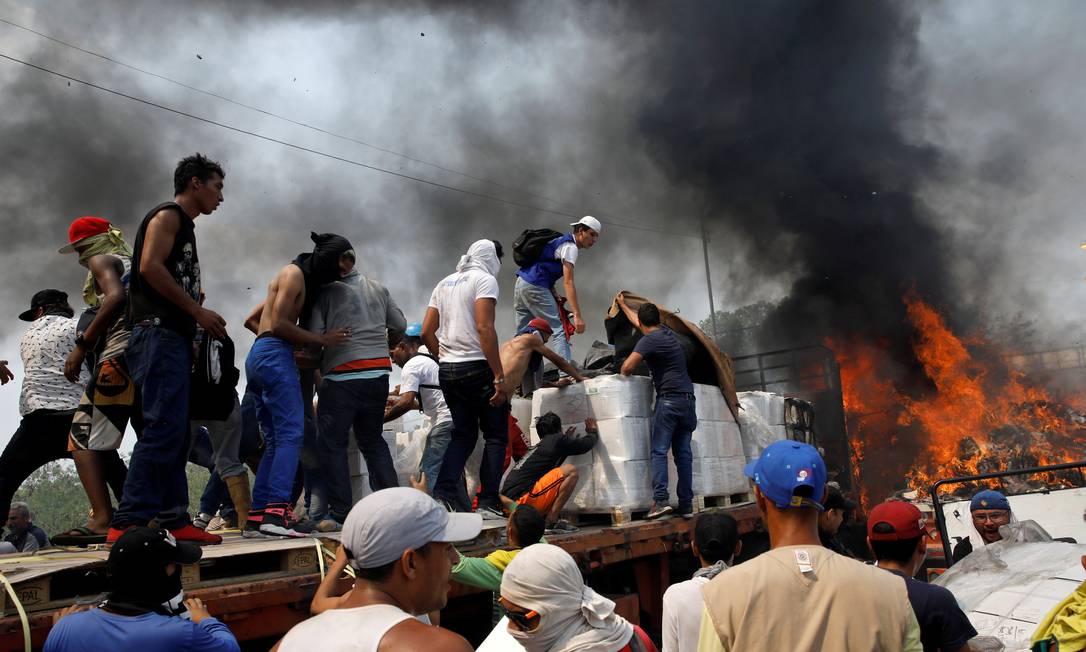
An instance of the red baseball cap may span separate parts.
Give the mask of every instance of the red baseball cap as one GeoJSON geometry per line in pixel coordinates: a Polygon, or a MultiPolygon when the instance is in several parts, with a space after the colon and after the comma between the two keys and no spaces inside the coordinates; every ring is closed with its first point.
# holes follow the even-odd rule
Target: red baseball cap
{"type": "Polygon", "coordinates": [[[74,251],[74,245],[82,240],[92,236],[107,232],[110,227],[110,222],[103,218],[91,216],[83,216],[74,220],[69,228],[68,234],[70,243],[59,249],[59,253],[66,254],[74,251]]]}
{"type": "Polygon", "coordinates": [[[888,501],[874,507],[868,517],[868,538],[873,541],[893,541],[913,539],[927,535],[924,516],[916,506],[910,503],[902,501],[888,501]]]}
{"type": "Polygon", "coordinates": [[[528,327],[533,328],[547,332],[549,334],[553,334],[553,329],[549,323],[545,319],[539,318],[533,318],[527,325],[528,327]]]}

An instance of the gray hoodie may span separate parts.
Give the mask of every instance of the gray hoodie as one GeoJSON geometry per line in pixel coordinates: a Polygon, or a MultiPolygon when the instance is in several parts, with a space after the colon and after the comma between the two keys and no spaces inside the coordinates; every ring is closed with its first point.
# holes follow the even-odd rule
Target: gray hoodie
{"type": "Polygon", "coordinates": [[[405,317],[383,285],[360,274],[356,269],[341,280],[324,286],[310,314],[307,328],[313,332],[322,333],[341,328],[351,329],[351,336],[345,344],[324,349],[320,368],[323,375],[339,365],[356,360],[387,357],[389,353],[386,329],[402,331],[406,329],[405,317]]]}

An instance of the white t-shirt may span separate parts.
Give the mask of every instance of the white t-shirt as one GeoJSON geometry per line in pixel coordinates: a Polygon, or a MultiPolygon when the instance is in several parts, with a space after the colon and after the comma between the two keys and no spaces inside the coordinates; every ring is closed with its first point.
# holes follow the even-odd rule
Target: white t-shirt
{"type": "Polygon", "coordinates": [[[420,385],[439,385],[439,365],[430,358],[424,355],[416,355],[405,363],[402,368],[400,388],[401,394],[408,392],[414,392],[418,393],[424,414],[428,416],[432,425],[436,425],[443,422],[451,421],[451,415],[444,400],[443,394],[440,389],[420,388],[420,385]]]}
{"type": "Polygon", "coordinates": [[[575,266],[579,250],[575,242],[568,242],[561,245],[555,250],[555,260],[563,262],[569,262],[570,264],[575,266]]]}
{"type": "Polygon", "coordinates": [[[311,652],[318,650],[325,652],[376,652],[384,635],[392,628],[413,616],[393,605],[381,604],[347,609],[331,609],[298,624],[291,628],[279,645],[279,652],[311,652]]]}
{"type": "Polygon", "coordinates": [[[440,314],[440,324],[437,334],[440,346],[440,359],[444,362],[463,362],[485,360],[476,328],[474,313],[475,302],[479,299],[498,299],[499,286],[496,278],[492,275],[476,269],[470,269],[463,272],[456,272],[444,278],[435,288],[430,298],[429,307],[437,309],[440,314]]]}
{"type": "Polygon", "coordinates": [[[64,366],[68,356],[75,347],[77,319],[55,315],[46,315],[34,321],[20,339],[20,353],[24,369],[19,401],[20,414],[24,416],[39,409],[62,411],[75,410],[78,406],[90,377],[85,365],[81,365],[79,383],[71,383],[64,375],[64,366]]]}
{"type": "Polygon", "coordinates": [[[693,652],[697,649],[702,615],[704,608],[701,587],[708,583],[709,579],[703,576],[671,585],[665,592],[663,599],[662,630],[662,652],[693,652]]]}

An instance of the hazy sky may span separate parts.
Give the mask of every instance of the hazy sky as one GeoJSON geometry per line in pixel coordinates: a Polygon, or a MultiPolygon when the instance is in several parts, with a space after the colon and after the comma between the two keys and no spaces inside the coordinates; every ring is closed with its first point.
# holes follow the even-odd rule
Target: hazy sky
{"type": "MultiPolygon", "coordinates": [[[[639,4],[525,3],[506,6],[500,14],[407,2],[391,12],[306,3],[306,10],[265,9],[263,3],[97,3],[0,0],[0,17],[90,50],[226,97],[469,175],[458,174],[323,134],[133,71],[0,23],[0,52],[175,109],[347,159],[561,213],[597,215],[606,221],[598,246],[580,257],[576,274],[589,331],[574,343],[578,356],[602,333],[603,312],[619,289],[636,290],[696,321],[708,315],[700,240],[693,238],[704,201],[698,190],[670,175],[643,130],[644,105],[668,100],[669,80],[654,66],[672,36],[639,15],[639,4]],[[622,228],[616,222],[649,226],[657,232],[622,228]]],[[[276,144],[125,99],[0,59],[1,224],[6,235],[0,289],[0,352],[21,380],[17,341],[25,326],[15,318],[37,288],[56,287],[68,291],[77,309],[85,271],[72,258],[56,254],[72,218],[88,214],[108,217],[131,237],[147,209],[171,197],[173,164],[196,150],[221,161],[226,170],[225,204],[196,223],[208,306],[222,312],[243,355],[253,340],[240,324],[279,266],[310,246],[309,230],[340,232],[354,242],[362,271],[384,282],[412,322],[420,319],[431,289],[474,239],[493,236],[508,246],[523,227],[564,228],[569,218],[433,187],[276,144]]],[[[1086,8],[1078,2],[963,2],[924,5],[914,34],[918,45],[901,74],[924,71],[915,108],[899,126],[909,140],[938,151],[947,163],[923,178],[921,197],[952,253],[946,274],[958,301],[991,316],[1026,310],[1060,343],[1078,343],[1086,258],[1078,211],[1086,170],[1081,162],[1086,8]]],[[[710,224],[712,266],[718,310],[785,296],[804,264],[772,264],[778,244],[749,240],[739,218],[710,224]]],[[[17,384],[0,391],[0,441],[5,442],[17,425],[17,384]]],[[[501,276],[499,335],[512,335],[512,270],[509,258],[501,276]]],[[[739,61],[690,59],[691,73],[740,66],[739,61]]],[[[728,108],[704,106],[707,116],[728,108]]]]}

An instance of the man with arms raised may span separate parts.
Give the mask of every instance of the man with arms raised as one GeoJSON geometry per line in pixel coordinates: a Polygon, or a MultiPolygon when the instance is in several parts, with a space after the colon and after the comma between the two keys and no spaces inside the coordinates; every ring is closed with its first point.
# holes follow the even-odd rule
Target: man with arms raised
{"type": "Polygon", "coordinates": [[[339,280],[353,269],[355,260],[354,250],[346,239],[337,235],[311,233],[315,246],[312,254],[301,254],[291,263],[283,267],[269,285],[266,300],[247,318],[247,323],[258,322],[257,338],[246,360],[248,388],[257,392],[257,414],[264,437],[265,448],[253,488],[252,507],[243,531],[244,537],[259,538],[272,536],[303,537],[309,535],[294,527],[290,496],[298,466],[303,436],[304,409],[298,371],[294,358],[295,346],[327,347],[341,345],[347,341],[350,333],[342,328],[317,335],[298,326],[298,317],[307,311],[323,285],[339,280]]]}
{"type": "Polygon", "coordinates": [[[422,622],[417,617],[442,609],[446,604],[452,568],[459,557],[452,542],[472,540],[481,532],[482,520],[478,514],[448,513],[424,493],[414,489],[397,487],[378,491],[360,500],[351,510],[344,523],[341,540],[357,578],[352,591],[333,608],[297,625],[273,648],[273,652],[310,652],[315,649],[342,652],[467,652],[472,649],[466,640],[454,633],[422,622]]]}
{"type": "Polygon", "coordinates": [[[722,572],[701,589],[705,605],[697,652],[719,652],[739,650],[847,650],[851,652],[921,652],[919,629],[903,581],[890,574],[822,547],[818,534],[818,518],[825,495],[826,467],[816,448],[800,442],[781,440],[769,445],[758,459],[747,465],[745,474],[753,480],[755,497],[769,533],[771,550],[722,572]]]}
{"type": "Polygon", "coordinates": [[[220,543],[222,538],[192,526],[188,514],[188,486],[185,472],[189,441],[189,404],[192,345],[198,323],[215,339],[226,336],[225,322],[220,315],[199,305],[201,279],[194,218],[214,212],[223,200],[223,171],[220,165],[197,153],[180,161],[174,173],[175,200],[158,205],[146,214],[136,234],[129,284],[128,324],[132,328],[124,359],[139,390],[144,427],[131,456],[122,499],[112,519],[107,539],[112,544],[130,527],[147,525],[154,520],[179,540],[191,540],[201,543],[220,543]]]}

